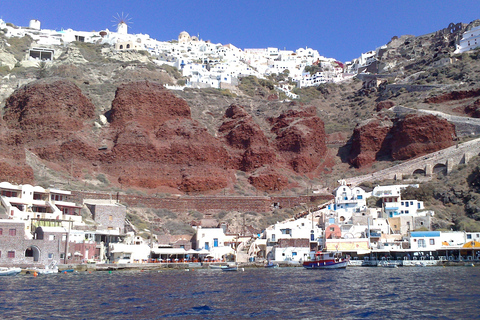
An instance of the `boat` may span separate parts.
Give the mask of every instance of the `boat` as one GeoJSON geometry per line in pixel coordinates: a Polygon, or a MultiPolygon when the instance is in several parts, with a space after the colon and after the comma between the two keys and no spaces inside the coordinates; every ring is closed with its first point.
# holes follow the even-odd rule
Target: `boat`
{"type": "Polygon", "coordinates": [[[53,261],[48,265],[44,267],[46,268],[40,269],[37,268],[32,271],[39,273],[37,274],[51,274],[58,273],[58,267],[56,261],[53,261]]]}
{"type": "Polygon", "coordinates": [[[214,265],[212,264],[208,266],[209,269],[216,270],[221,270],[221,269],[229,266],[225,265],[214,265]]]}
{"type": "Polygon", "coordinates": [[[348,264],[349,259],[341,257],[341,254],[338,252],[318,251],[313,254],[313,257],[311,259],[303,262],[303,267],[307,269],[339,269],[346,268],[348,264]]]}
{"type": "Polygon", "coordinates": [[[386,261],[382,261],[380,265],[381,267],[390,268],[398,268],[398,264],[397,264],[393,262],[386,261]]]}
{"type": "Polygon", "coordinates": [[[465,266],[468,267],[474,267],[475,266],[474,263],[465,263],[465,266]]]}
{"type": "Polygon", "coordinates": [[[276,264],[275,262],[275,264],[271,262],[270,262],[263,267],[268,268],[278,268],[279,266],[279,264],[276,264]]]}
{"type": "Polygon", "coordinates": [[[238,271],[238,266],[234,265],[236,266],[222,266],[221,269],[223,271],[238,271]]]}
{"type": "Polygon", "coordinates": [[[16,275],[20,273],[22,269],[20,268],[11,267],[11,268],[4,267],[0,267],[0,276],[12,276],[16,275]]]}

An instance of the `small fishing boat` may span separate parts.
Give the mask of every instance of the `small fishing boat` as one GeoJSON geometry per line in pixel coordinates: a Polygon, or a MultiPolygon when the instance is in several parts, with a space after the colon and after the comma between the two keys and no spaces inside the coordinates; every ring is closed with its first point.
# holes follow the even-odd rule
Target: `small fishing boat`
{"type": "Polygon", "coordinates": [[[268,268],[278,268],[279,266],[279,264],[274,263],[270,262],[263,267],[268,268]]]}
{"type": "Polygon", "coordinates": [[[238,266],[236,265],[232,266],[222,266],[221,269],[223,271],[238,271],[238,266]]]}
{"type": "Polygon", "coordinates": [[[221,270],[221,269],[229,266],[225,265],[217,265],[211,264],[207,267],[210,269],[215,270],[221,270]]]}
{"type": "Polygon", "coordinates": [[[52,262],[44,268],[42,269],[34,269],[33,271],[37,272],[39,274],[51,274],[58,273],[58,267],[56,262],[54,261],[52,262]]]}
{"type": "Polygon", "coordinates": [[[343,258],[339,252],[328,252],[318,251],[316,252],[312,252],[309,260],[303,262],[303,267],[307,269],[339,269],[346,268],[350,259],[343,258]]]}
{"type": "Polygon", "coordinates": [[[20,273],[22,269],[20,268],[11,267],[11,268],[4,267],[0,267],[0,276],[12,276],[16,275],[20,273]]]}

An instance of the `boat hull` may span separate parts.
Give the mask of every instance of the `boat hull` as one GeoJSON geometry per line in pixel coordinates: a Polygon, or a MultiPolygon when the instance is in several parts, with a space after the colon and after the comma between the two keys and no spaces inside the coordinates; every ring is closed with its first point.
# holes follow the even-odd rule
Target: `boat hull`
{"type": "Polygon", "coordinates": [[[324,262],[320,261],[307,261],[303,263],[303,267],[307,269],[343,269],[347,267],[348,263],[348,261],[336,262],[332,262],[328,261],[324,262]]]}
{"type": "Polygon", "coordinates": [[[21,272],[21,268],[10,268],[6,269],[1,269],[0,272],[0,276],[13,276],[19,274],[21,272]]]}

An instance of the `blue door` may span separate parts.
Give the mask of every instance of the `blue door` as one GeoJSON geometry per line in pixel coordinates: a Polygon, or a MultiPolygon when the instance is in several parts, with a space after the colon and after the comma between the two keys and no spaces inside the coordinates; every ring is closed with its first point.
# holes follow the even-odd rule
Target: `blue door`
{"type": "Polygon", "coordinates": [[[218,247],[218,238],[214,238],[214,247],[218,247]]]}

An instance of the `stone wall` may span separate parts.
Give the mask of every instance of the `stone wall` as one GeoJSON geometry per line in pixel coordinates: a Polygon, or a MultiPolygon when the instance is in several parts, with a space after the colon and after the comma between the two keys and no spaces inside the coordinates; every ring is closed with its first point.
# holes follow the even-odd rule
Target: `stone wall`
{"type": "Polygon", "coordinates": [[[103,228],[108,229],[118,230],[122,233],[124,232],[124,228],[126,213],[126,207],[122,205],[113,203],[114,204],[101,204],[91,203],[85,202],[86,206],[88,207],[92,214],[94,221],[100,224],[103,228]]]}
{"type": "Polygon", "coordinates": [[[78,203],[83,203],[85,199],[109,199],[116,200],[130,207],[145,207],[159,209],[166,209],[175,212],[197,211],[203,213],[210,213],[214,214],[223,211],[257,212],[262,213],[269,212],[273,210],[274,205],[283,208],[290,208],[305,203],[322,200],[329,200],[334,198],[329,194],[321,195],[288,197],[284,196],[240,197],[218,196],[190,197],[186,196],[164,198],[133,195],[115,194],[99,193],[76,191],[72,191],[72,195],[69,200],[78,203]]]}

